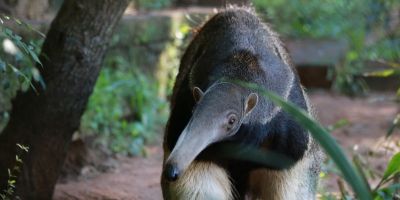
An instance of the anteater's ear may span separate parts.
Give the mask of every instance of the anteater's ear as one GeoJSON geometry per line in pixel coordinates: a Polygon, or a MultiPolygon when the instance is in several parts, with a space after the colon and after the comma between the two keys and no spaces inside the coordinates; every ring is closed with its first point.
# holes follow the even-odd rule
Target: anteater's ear
{"type": "Polygon", "coordinates": [[[203,95],[205,93],[198,87],[194,87],[193,90],[193,95],[195,102],[198,102],[203,95]]]}
{"type": "Polygon", "coordinates": [[[249,114],[255,107],[257,105],[258,99],[258,95],[255,93],[251,93],[247,98],[245,104],[245,115],[249,114]]]}

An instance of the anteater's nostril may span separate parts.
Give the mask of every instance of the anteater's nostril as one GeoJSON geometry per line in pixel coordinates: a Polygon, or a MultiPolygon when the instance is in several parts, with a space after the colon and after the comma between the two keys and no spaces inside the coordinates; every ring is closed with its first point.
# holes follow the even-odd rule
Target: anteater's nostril
{"type": "Polygon", "coordinates": [[[169,181],[173,181],[177,180],[179,176],[179,172],[177,168],[177,167],[172,164],[168,164],[165,166],[164,173],[165,178],[169,181]]]}

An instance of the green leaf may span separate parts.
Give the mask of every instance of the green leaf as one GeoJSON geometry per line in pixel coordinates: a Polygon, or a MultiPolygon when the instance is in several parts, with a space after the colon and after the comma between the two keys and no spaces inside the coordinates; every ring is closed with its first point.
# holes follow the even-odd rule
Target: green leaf
{"type": "Polygon", "coordinates": [[[35,51],[34,52],[34,47],[33,45],[29,45],[22,41],[22,37],[18,35],[13,33],[11,29],[5,28],[4,31],[7,36],[11,39],[12,39],[15,44],[21,49],[24,50],[25,54],[30,57],[33,61],[39,64],[43,67],[43,66],[35,51]]]}
{"type": "Polygon", "coordinates": [[[364,73],[364,76],[370,77],[368,76],[377,77],[388,77],[393,75],[397,73],[398,73],[398,71],[394,69],[385,69],[387,70],[373,71],[375,72],[364,73]]]}
{"type": "Polygon", "coordinates": [[[14,21],[19,25],[23,24],[22,23],[21,20],[20,20],[16,18],[14,18],[14,21]]]}
{"type": "Polygon", "coordinates": [[[9,185],[13,185],[17,182],[14,180],[8,180],[8,183],[9,185]]]}
{"type": "Polygon", "coordinates": [[[398,114],[393,121],[387,132],[386,137],[387,137],[391,136],[395,129],[400,126],[400,114],[398,114]]]}
{"type": "Polygon", "coordinates": [[[344,127],[350,124],[350,122],[346,119],[340,119],[340,120],[336,122],[332,125],[330,125],[327,127],[328,131],[333,131],[340,128],[344,127]]]}
{"type": "Polygon", "coordinates": [[[393,195],[396,190],[400,189],[400,184],[392,184],[386,187],[381,188],[373,193],[374,197],[374,200],[393,200],[393,195]]]}
{"type": "Polygon", "coordinates": [[[8,28],[4,28],[6,29],[3,29],[4,33],[10,36],[11,35],[13,34],[12,30],[8,28]]]}
{"type": "Polygon", "coordinates": [[[334,139],[327,130],[323,128],[320,124],[310,117],[308,113],[303,110],[298,108],[292,102],[287,102],[280,97],[254,84],[240,82],[240,84],[253,89],[259,90],[262,95],[267,97],[280,107],[285,111],[291,114],[294,119],[305,128],[310,131],[311,135],[317,140],[326,153],[330,156],[342,173],[344,178],[347,182],[353,189],[359,199],[366,200],[372,200],[371,192],[368,184],[363,180],[358,172],[354,168],[348,159],[343,151],[334,139]]]}
{"type": "Polygon", "coordinates": [[[14,37],[15,40],[21,41],[22,39],[22,37],[18,35],[15,34],[14,37]]]}
{"type": "Polygon", "coordinates": [[[20,156],[16,155],[16,162],[21,163],[23,163],[22,159],[18,157],[20,156]]]}
{"type": "Polygon", "coordinates": [[[385,180],[391,176],[395,174],[400,172],[400,152],[396,154],[391,158],[382,178],[382,180],[385,180]]]}
{"type": "Polygon", "coordinates": [[[8,62],[8,66],[12,69],[15,74],[21,76],[23,79],[24,80],[29,84],[35,93],[38,93],[36,89],[28,77],[22,72],[11,64],[9,63],[8,62]]]}
{"type": "Polygon", "coordinates": [[[26,152],[30,151],[29,150],[29,147],[18,143],[16,144],[17,146],[18,147],[26,152]]]}
{"type": "Polygon", "coordinates": [[[29,52],[33,60],[42,66],[43,66],[41,62],[35,52],[29,49],[29,52]]]}
{"type": "Polygon", "coordinates": [[[41,81],[42,78],[39,71],[36,67],[32,67],[31,70],[32,78],[36,81],[41,81]]]}

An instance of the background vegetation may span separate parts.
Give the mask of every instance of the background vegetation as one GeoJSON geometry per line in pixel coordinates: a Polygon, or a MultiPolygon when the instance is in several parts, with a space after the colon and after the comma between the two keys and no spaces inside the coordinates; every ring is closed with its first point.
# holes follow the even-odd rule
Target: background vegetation
{"type": "MultiPolygon", "coordinates": [[[[158,25],[147,25],[136,41],[126,41],[123,34],[115,36],[114,41],[139,45],[123,50],[131,53],[127,55],[114,53],[107,57],[85,113],[82,119],[79,134],[83,137],[87,135],[97,135],[99,143],[116,153],[135,155],[145,154],[144,146],[160,136],[168,115],[168,100],[181,55],[191,35],[190,27],[198,24],[189,22],[194,20],[190,18],[176,23],[168,22],[169,32],[164,34],[158,25]],[[155,52],[155,58],[148,61],[139,62],[131,60],[141,60],[144,54],[133,49],[150,41],[161,41],[159,45],[141,47],[155,52]],[[159,77],[159,70],[164,70],[159,77]],[[165,35],[160,38],[159,32],[165,35]],[[164,81],[161,77],[169,77],[164,81]],[[170,73],[166,76],[165,71],[170,73]]],[[[311,0],[307,1],[289,0],[253,0],[253,4],[260,15],[272,24],[283,37],[298,38],[313,38],[317,39],[332,38],[346,41],[350,46],[345,58],[331,73],[331,77],[334,81],[334,89],[344,93],[353,95],[363,93],[368,89],[363,79],[364,76],[374,76],[385,77],[400,75],[400,34],[399,23],[400,2],[395,0],[345,0],[327,1],[311,0]],[[369,61],[378,61],[388,67],[384,69],[366,67],[369,61]]],[[[14,33],[13,27],[20,26],[41,37],[37,31],[19,20],[6,15],[1,15],[0,50],[0,131],[4,128],[9,116],[11,101],[18,91],[23,91],[31,87],[30,81],[41,82],[41,86],[46,87],[34,65],[38,62],[37,55],[43,39],[32,39],[28,37],[22,37],[14,33]]],[[[367,189],[377,199],[392,199],[394,191],[400,187],[394,182],[400,171],[400,155],[396,153],[381,178],[381,182],[375,189],[368,185],[367,189]]],[[[171,0],[153,1],[135,0],[133,3],[137,10],[156,10],[172,7],[175,2],[171,0]]],[[[400,115],[397,115],[388,131],[389,136],[399,125],[400,115]]],[[[362,178],[368,179],[364,168],[356,163],[354,164],[362,178]]],[[[342,188],[342,199],[355,199],[354,195],[342,188]]],[[[318,124],[301,121],[311,128],[318,124]]],[[[327,193],[323,198],[330,199],[337,198],[327,193]]],[[[396,93],[400,99],[400,88],[396,93]]],[[[321,128],[322,134],[326,134],[325,130],[321,128]]],[[[54,0],[53,5],[60,5],[54,0]]]]}
{"type": "MultiPolygon", "coordinates": [[[[345,58],[331,75],[334,80],[334,88],[344,93],[355,94],[366,91],[366,86],[361,77],[365,72],[365,62],[373,60],[388,63],[397,63],[400,59],[400,36],[396,17],[399,11],[400,3],[394,0],[383,1],[369,0],[348,1],[344,0],[332,1],[320,1],[274,0],[270,1],[254,0],[253,4],[259,14],[273,25],[276,30],[284,37],[299,38],[331,38],[345,40],[350,44],[350,49],[347,53],[345,58]]],[[[123,56],[114,54],[112,58],[108,57],[91,99],[87,112],[84,116],[82,126],[82,132],[100,133],[106,137],[116,134],[111,141],[113,150],[120,152],[124,151],[133,153],[134,148],[127,144],[118,144],[124,142],[122,135],[130,135],[135,138],[136,144],[140,146],[156,132],[149,125],[154,123],[159,125],[164,124],[167,115],[166,108],[167,98],[171,89],[174,75],[179,62],[179,58],[188,40],[190,27],[198,25],[202,19],[200,17],[197,24],[182,22],[169,33],[165,40],[174,40],[174,42],[165,45],[158,50],[169,53],[167,60],[168,69],[173,71],[168,80],[159,83],[152,73],[147,73],[150,66],[143,65],[158,65],[156,61],[135,62],[132,66],[132,60],[142,60],[142,52],[135,52],[136,46],[126,50],[134,53],[123,56]],[[160,87],[165,87],[166,82],[170,86],[159,96],[160,87]],[[161,118],[151,113],[157,113],[159,109],[165,109],[161,113],[161,118]],[[95,116],[96,111],[103,114],[95,116]],[[133,95],[136,90],[139,95],[133,95]],[[114,138],[120,142],[113,142],[114,138]]],[[[23,90],[29,87],[29,80],[40,81],[40,75],[33,64],[38,60],[32,52],[38,52],[42,39],[31,40],[18,36],[7,26],[10,22],[24,26],[36,33],[31,27],[17,19],[2,16],[3,23],[1,35],[2,46],[1,50],[0,73],[1,92],[0,103],[4,106],[0,111],[0,130],[7,118],[10,107],[10,100],[19,89],[23,90]],[[15,50],[10,53],[7,43],[15,50]]],[[[134,7],[140,10],[150,10],[172,7],[174,2],[169,0],[157,1],[142,1],[138,0],[133,2],[134,7]]],[[[139,31],[139,43],[144,44],[160,37],[158,34],[162,31],[159,24],[155,24],[139,31]]],[[[128,39],[124,35],[130,32],[125,32],[114,40],[128,39]]],[[[57,8],[61,1],[52,1],[51,5],[57,8]]],[[[393,70],[385,75],[397,75],[397,71],[393,70]]],[[[136,155],[141,150],[134,150],[136,155]]]]}
{"type": "Polygon", "coordinates": [[[0,17],[0,26],[1,30],[0,35],[1,46],[0,51],[0,133],[7,122],[9,116],[8,112],[11,108],[11,100],[19,90],[25,91],[31,86],[31,80],[41,82],[42,87],[45,87],[45,83],[42,80],[38,70],[35,66],[36,62],[40,62],[37,55],[40,50],[42,39],[33,40],[28,38],[23,38],[14,32],[11,27],[15,27],[24,29],[27,31],[40,37],[44,37],[44,34],[34,29],[29,25],[14,17],[3,14],[0,17]]]}
{"type": "Polygon", "coordinates": [[[286,0],[274,0],[270,1],[254,0],[253,3],[260,14],[274,25],[278,32],[284,36],[293,37],[320,38],[331,38],[348,41],[350,48],[343,62],[338,66],[336,66],[334,88],[347,94],[359,94],[364,92],[368,89],[363,81],[360,77],[364,71],[366,62],[372,60],[383,60],[393,62],[400,61],[400,37],[398,14],[400,5],[400,1],[390,0],[361,0],[349,1],[345,0],[329,1],[324,1],[312,0],[308,1],[286,0]]]}

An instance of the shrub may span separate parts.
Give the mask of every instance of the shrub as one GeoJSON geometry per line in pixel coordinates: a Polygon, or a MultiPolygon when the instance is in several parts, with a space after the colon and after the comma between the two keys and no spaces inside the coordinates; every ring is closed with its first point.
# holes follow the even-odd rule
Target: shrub
{"type": "Polygon", "coordinates": [[[399,29],[390,25],[396,23],[396,13],[400,9],[400,5],[399,1],[391,0],[386,1],[364,0],[357,0],[349,1],[345,0],[329,1],[325,1],[311,0],[307,1],[289,0],[273,0],[269,1],[259,0],[252,0],[258,12],[262,16],[275,25],[278,32],[285,36],[291,37],[324,38],[331,38],[344,39],[348,41],[350,45],[350,50],[348,51],[344,61],[337,66],[336,77],[334,84],[334,88],[347,94],[354,94],[366,92],[366,85],[359,77],[364,70],[365,61],[370,60],[382,59],[393,62],[400,59],[399,43],[398,39],[400,35],[399,29]]]}
{"type": "Polygon", "coordinates": [[[96,133],[100,135],[99,140],[101,143],[109,147],[112,151],[127,154],[136,155],[145,153],[143,149],[145,142],[150,142],[157,132],[161,132],[162,126],[165,123],[168,109],[166,100],[157,95],[157,83],[135,67],[131,67],[123,58],[117,57],[106,59],[104,69],[102,70],[98,79],[92,95],[90,98],[87,109],[82,118],[81,133],[86,134],[96,133]]]}
{"type": "Polygon", "coordinates": [[[17,34],[10,28],[13,27],[21,28],[28,31],[37,33],[41,36],[45,36],[44,35],[31,27],[30,25],[23,22],[16,18],[1,14],[0,15],[0,68],[0,133],[6,125],[9,116],[8,112],[11,108],[11,100],[19,90],[25,91],[30,87],[34,88],[31,80],[38,81],[40,82],[42,87],[46,87],[35,64],[39,63],[41,65],[38,57],[39,47],[43,40],[33,41],[28,41],[17,34]]]}

